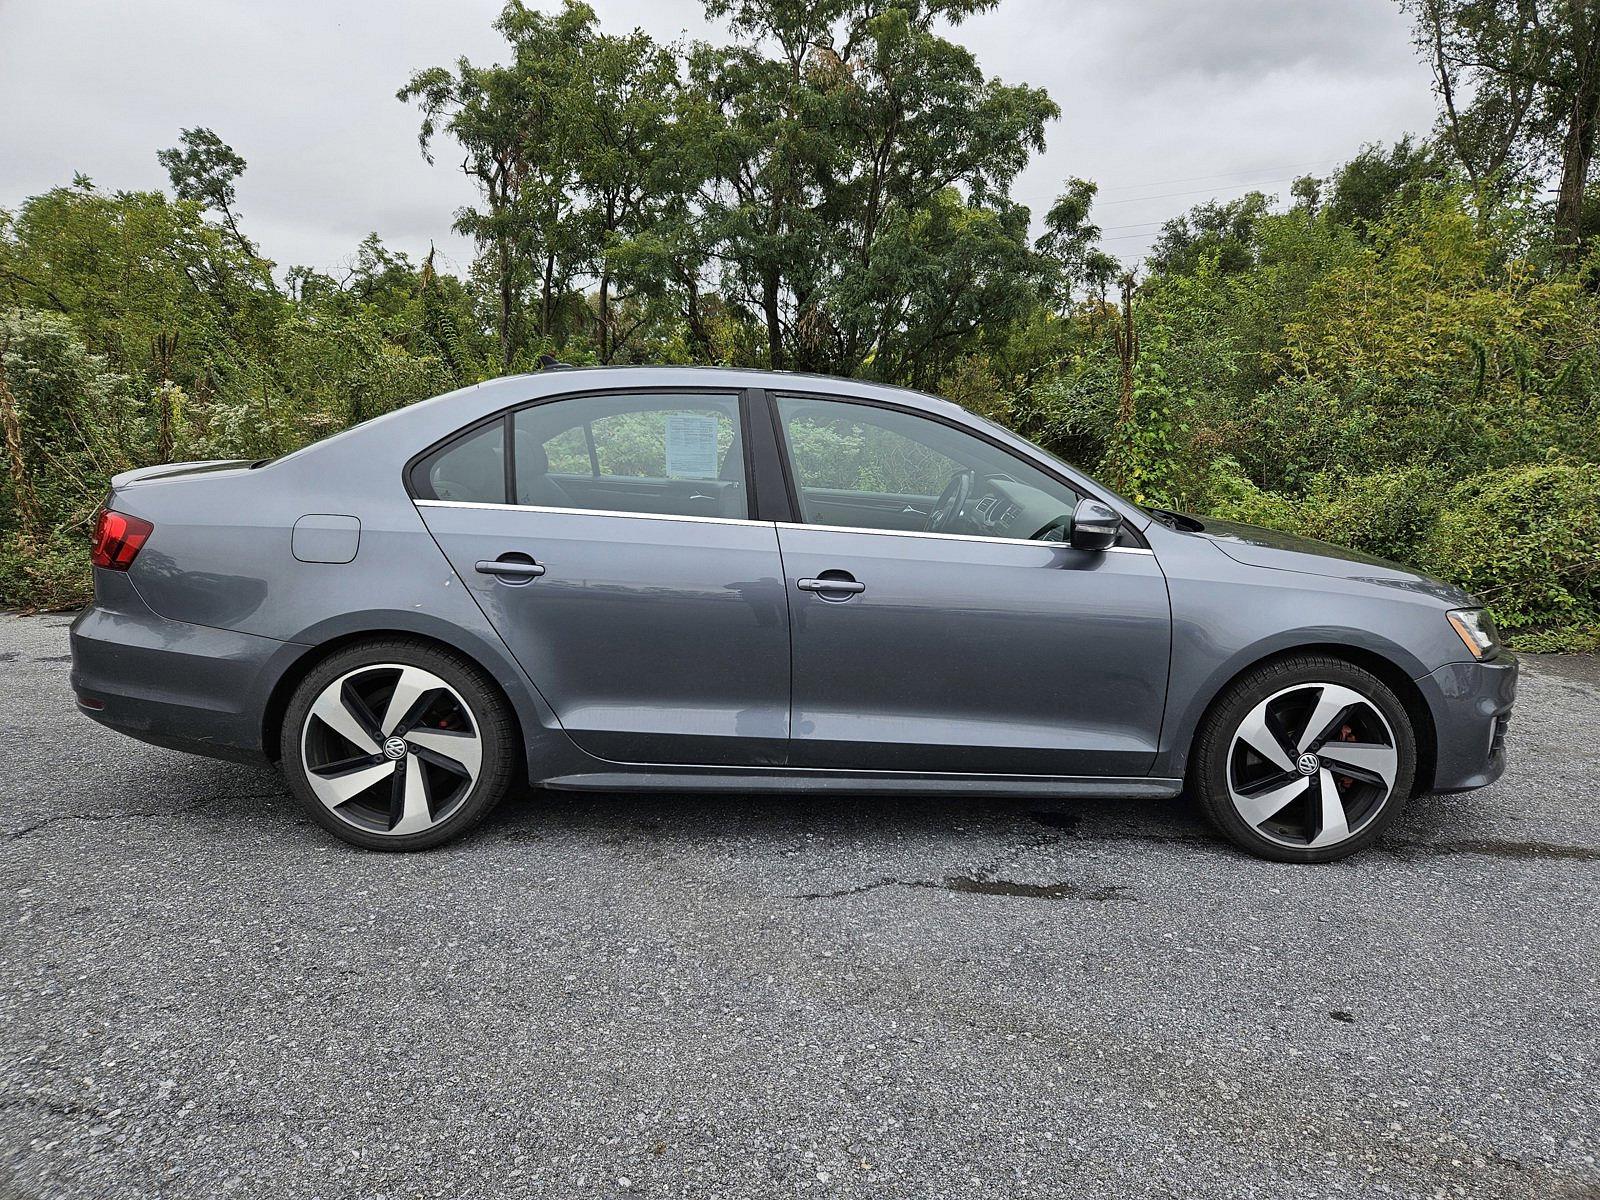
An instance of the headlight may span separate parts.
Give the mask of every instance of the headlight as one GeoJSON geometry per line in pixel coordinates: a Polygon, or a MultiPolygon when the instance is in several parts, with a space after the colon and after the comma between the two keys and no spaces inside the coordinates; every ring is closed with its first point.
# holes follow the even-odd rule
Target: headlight
{"type": "Polygon", "coordinates": [[[1447,615],[1451,624],[1475,659],[1484,659],[1497,647],[1497,634],[1491,618],[1485,610],[1480,609],[1450,610],[1447,615]]]}

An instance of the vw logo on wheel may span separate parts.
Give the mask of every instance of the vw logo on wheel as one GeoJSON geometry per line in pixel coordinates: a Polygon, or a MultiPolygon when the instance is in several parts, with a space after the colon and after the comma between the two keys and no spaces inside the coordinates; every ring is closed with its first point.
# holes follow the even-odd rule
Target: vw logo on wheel
{"type": "Polygon", "coordinates": [[[404,758],[407,752],[407,744],[404,739],[398,736],[391,736],[385,740],[382,747],[384,756],[388,759],[396,761],[404,758]]]}
{"type": "Polygon", "coordinates": [[[1315,774],[1319,770],[1320,760],[1316,754],[1308,752],[1300,755],[1297,760],[1297,768],[1300,773],[1307,776],[1315,774]]]}

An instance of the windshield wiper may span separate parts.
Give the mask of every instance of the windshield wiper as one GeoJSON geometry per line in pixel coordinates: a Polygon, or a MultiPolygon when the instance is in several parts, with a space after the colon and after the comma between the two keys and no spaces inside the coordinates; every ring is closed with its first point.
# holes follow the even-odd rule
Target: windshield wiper
{"type": "Polygon", "coordinates": [[[1201,532],[1204,528],[1203,523],[1190,516],[1161,508],[1147,507],[1146,511],[1150,513],[1152,517],[1167,527],[1176,531],[1191,532],[1201,532]]]}

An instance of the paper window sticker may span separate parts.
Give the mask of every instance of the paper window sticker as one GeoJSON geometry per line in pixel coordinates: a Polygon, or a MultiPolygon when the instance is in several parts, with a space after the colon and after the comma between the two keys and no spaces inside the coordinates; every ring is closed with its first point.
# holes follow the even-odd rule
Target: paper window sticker
{"type": "Polygon", "coordinates": [[[709,414],[673,413],[666,416],[666,460],[668,476],[673,478],[712,479],[718,476],[717,453],[718,417],[709,414]]]}

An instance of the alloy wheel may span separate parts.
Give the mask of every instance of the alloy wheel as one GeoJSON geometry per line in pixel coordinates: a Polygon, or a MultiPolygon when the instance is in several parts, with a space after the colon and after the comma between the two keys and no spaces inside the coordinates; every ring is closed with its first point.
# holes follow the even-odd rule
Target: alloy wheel
{"type": "Polygon", "coordinates": [[[1256,833],[1280,845],[1300,849],[1329,847],[1355,837],[1376,818],[1391,798],[1400,759],[1391,725],[1373,701],[1346,685],[1310,681],[1280,691],[1254,706],[1234,734],[1228,753],[1227,786],[1236,812],[1256,833]]]}
{"type": "Polygon", "coordinates": [[[337,819],[371,833],[401,836],[426,832],[450,817],[470,795],[482,768],[483,747],[478,723],[459,692],[439,676],[415,666],[386,663],[363,666],[334,680],[318,694],[306,717],[300,741],[306,778],[315,796],[337,819]]]}

